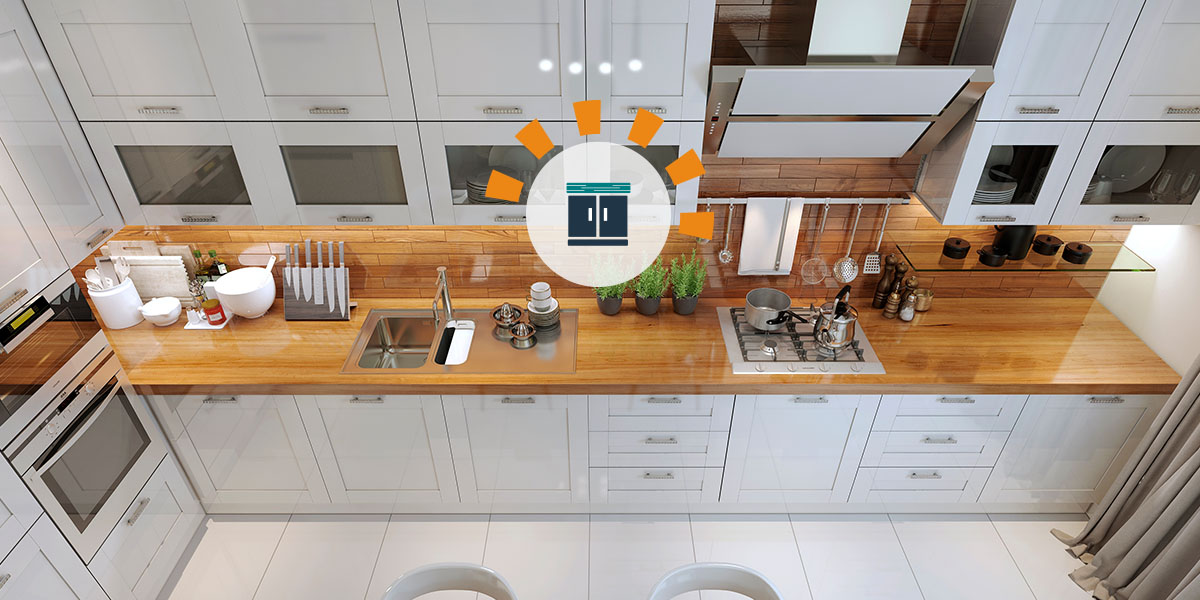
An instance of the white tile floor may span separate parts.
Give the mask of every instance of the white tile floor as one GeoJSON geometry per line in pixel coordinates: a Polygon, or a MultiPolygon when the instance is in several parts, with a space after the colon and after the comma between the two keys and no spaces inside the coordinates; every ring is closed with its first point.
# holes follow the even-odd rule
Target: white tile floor
{"type": "MultiPolygon", "coordinates": [[[[500,571],[524,600],[642,600],[659,576],[677,566],[697,561],[737,562],[755,568],[773,580],[788,600],[934,600],[970,598],[974,600],[1083,600],[1090,597],[1068,580],[1067,573],[1079,564],[1049,532],[1053,528],[1078,532],[1085,519],[1061,515],[639,515],[353,516],[215,516],[208,519],[162,595],[163,600],[206,599],[238,600],[379,599],[393,578],[418,565],[446,561],[481,563],[500,571]]],[[[443,593],[426,596],[432,600],[468,600],[473,594],[443,593]]],[[[709,592],[701,600],[731,600],[744,597],[709,592]]]]}

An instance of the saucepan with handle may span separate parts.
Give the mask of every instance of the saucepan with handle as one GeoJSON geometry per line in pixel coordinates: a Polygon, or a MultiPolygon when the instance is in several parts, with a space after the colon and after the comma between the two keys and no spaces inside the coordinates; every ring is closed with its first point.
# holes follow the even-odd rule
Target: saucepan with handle
{"type": "Polygon", "coordinates": [[[804,323],[809,322],[800,315],[790,311],[791,303],[790,297],[784,292],[771,288],[757,288],[746,294],[745,313],[747,322],[753,327],[759,330],[769,332],[777,331],[785,327],[787,322],[794,320],[804,323]]]}

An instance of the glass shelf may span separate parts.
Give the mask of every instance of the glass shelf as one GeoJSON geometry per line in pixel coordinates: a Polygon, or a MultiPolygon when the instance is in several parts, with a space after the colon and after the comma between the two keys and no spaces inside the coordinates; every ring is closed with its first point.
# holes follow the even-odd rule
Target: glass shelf
{"type": "Polygon", "coordinates": [[[943,244],[939,242],[909,242],[895,244],[902,256],[910,265],[915,272],[996,272],[1000,271],[1017,272],[1154,272],[1155,268],[1120,242],[1086,242],[1094,251],[1086,264],[1079,265],[1062,260],[1062,249],[1055,256],[1044,256],[1031,251],[1024,260],[1009,260],[999,267],[989,267],[979,262],[976,251],[987,243],[972,243],[968,256],[962,259],[952,259],[942,255],[943,244]]]}

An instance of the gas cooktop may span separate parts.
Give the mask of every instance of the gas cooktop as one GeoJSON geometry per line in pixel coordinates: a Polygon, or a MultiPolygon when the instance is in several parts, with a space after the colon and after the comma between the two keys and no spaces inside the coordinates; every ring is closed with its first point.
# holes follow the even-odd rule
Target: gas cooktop
{"type": "Polygon", "coordinates": [[[792,310],[807,319],[809,323],[788,322],[785,328],[775,332],[763,332],[747,324],[743,307],[717,307],[718,315],[727,352],[734,374],[885,374],[883,366],[860,328],[856,331],[855,338],[851,345],[835,353],[818,346],[812,334],[812,324],[817,314],[817,308],[811,306],[792,310]]]}

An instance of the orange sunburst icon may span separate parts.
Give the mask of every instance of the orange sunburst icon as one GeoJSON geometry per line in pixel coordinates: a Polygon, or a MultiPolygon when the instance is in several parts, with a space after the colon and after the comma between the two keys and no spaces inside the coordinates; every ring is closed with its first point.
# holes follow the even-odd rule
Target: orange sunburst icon
{"type": "MultiPolygon", "coordinates": [[[[519,202],[524,182],[493,169],[490,175],[485,192],[486,197],[515,203],[519,202]]],[[[519,131],[514,137],[539,160],[555,146],[538,119],[534,119],[519,131]]],[[[602,109],[600,100],[588,100],[574,103],[575,120],[580,136],[596,135],[601,132],[602,109]]],[[[645,149],[664,122],[662,118],[644,109],[638,109],[628,137],[629,141],[645,149]]],[[[705,171],[699,156],[694,149],[686,152],[667,166],[666,171],[672,182],[677,185],[703,175],[705,171]]],[[[712,239],[714,223],[713,212],[689,212],[680,214],[679,233],[705,239],[712,239]]]]}

